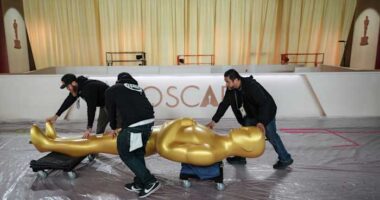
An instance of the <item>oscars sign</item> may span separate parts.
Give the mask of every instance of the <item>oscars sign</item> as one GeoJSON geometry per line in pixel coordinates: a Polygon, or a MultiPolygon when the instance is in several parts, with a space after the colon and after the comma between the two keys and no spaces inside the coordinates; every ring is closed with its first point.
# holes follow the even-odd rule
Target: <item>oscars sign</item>
{"type": "MultiPolygon", "coordinates": [[[[224,96],[226,89],[223,77],[223,75],[217,76],[188,75],[168,76],[134,76],[138,82],[140,87],[143,88],[146,95],[150,102],[154,106],[156,118],[173,118],[187,116],[187,117],[210,118],[216,111],[217,107],[222,100],[224,96]]],[[[115,78],[109,78],[101,78],[99,79],[108,83],[106,84],[113,85],[115,82],[115,78]]]]}

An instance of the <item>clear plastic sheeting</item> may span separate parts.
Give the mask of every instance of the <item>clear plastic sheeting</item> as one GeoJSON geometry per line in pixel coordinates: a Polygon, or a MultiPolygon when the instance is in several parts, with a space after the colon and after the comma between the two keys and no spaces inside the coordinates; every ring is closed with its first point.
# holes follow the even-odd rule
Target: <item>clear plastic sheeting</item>
{"type": "MultiPolygon", "coordinates": [[[[147,166],[157,177],[163,186],[148,199],[304,199],[380,199],[380,128],[380,119],[374,118],[366,119],[313,119],[291,120],[278,120],[278,129],[287,149],[292,155],[295,162],[291,167],[285,170],[275,170],[271,167],[276,161],[277,157],[271,145],[267,143],[266,151],[261,157],[254,159],[248,159],[247,165],[234,166],[224,162],[224,175],[225,191],[219,191],[215,188],[216,184],[212,181],[202,181],[192,180],[191,188],[184,188],[179,177],[180,163],[170,161],[156,155],[146,158],[147,166]]],[[[29,166],[29,161],[38,159],[47,154],[38,152],[29,141],[29,129],[32,122],[7,123],[1,123],[0,130],[0,180],[1,184],[0,193],[2,199],[137,199],[137,194],[124,190],[124,184],[133,181],[133,174],[122,162],[118,156],[105,154],[100,154],[93,162],[86,159],[76,168],[77,179],[70,179],[66,172],[58,171],[53,171],[45,178],[38,177],[29,166]]],[[[84,122],[58,122],[56,126],[59,134],[65,136],[78,136],[82,127],[86,127],[84,122]]],[[[236,122],[232,119],[219,122],[216,132],[225,133],[230,129],[237,126],[236,122]]],[[[199,120],[205,124],[207,120],[199,120]]],[[[42,121],[39,125],[43,127],[42,121]]]]}

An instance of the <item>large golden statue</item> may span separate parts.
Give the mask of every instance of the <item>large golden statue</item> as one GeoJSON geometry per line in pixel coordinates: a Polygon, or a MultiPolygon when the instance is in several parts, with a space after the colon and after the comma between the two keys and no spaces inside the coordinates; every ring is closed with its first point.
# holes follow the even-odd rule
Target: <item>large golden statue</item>
{"type": "MultiPolygon", "coordinates": [[[[170,160],[185,163],[201,166],[207,166],[222,160],[229,156],[239,156],[251,158],[258,157],[264,152],[265,146],[265,134],[256,127],[244,127],[233,129],[226,135],[215,134],[212,130],[200,124],[189,118],[184,118],[166,122],[160,126],[154,126],[150,137],[147,143],[145,156],[148,156],[157,153],[161,156],[170,160]]],[[[116,138],[106,134],[99,136],[92,136],[88,139],[62,138],[58,138],[55,130],[52,124],[47,121],[44,135],[37,125],[33,125],[31,129],[31,141],[40,152],[52,151],[66,154],[72,156],[84,156],[94,153],[101,153],[118,154],[116,138]]]]}

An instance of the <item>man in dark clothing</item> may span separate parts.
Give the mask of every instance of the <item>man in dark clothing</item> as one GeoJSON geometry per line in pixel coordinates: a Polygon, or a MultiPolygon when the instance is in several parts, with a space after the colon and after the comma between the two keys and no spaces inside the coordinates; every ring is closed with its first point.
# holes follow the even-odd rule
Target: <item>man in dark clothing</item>
{"type": "MultiPolygon", "coordinates": [[[[241,77],[239,73],[234,69],[230,69],[224,73],[227,90],[222,102],[219,105],[217,111],[213,117],[211,122],[206,125],[212,129],[225,113],[229,106],[231,106],[233,112],[239,123],[243,126],[256,126],[266,133],[266,137],[273,146],[278,156],[278,162],[272,167],[276,169],[284,169],[293,163],[293,160],[285,148],[280,137],[277,132],[276,127],[276,122],[275,118],[277,109],[275,102],[270,94],[265,90],[263,86],[256,81],[252,76],[248,77],[241,77]]],[[[241,157],[236,156],[234,157],[227,158],[227,162],[231,164],[246,164],[246,159],[241,157]]]]}
{"type": "Polygon", "coordinates": [[[118,110],[122,121],[122,129],[117,138],[117,148],[119,155],[122,160],[130,169],[135,175],[134,182],[125,185],[126,190],[139,193],[139,198],[143,198],[148,196],[157,190],[160,186],[160,184],[147,168],[145,164],[144,153],[145,155],[145,147],[151,133],[151,129],[154,124],[154,114],[153,107],[146,97],[143,89],[139,87],[137,82],[129,73],[120,73],[118,76],[118,80],[115,85],[106,90],[105,94],[106,106],[109,116],[110,125],[112,129],[111,135],[115,136],[116,134],[117,115],[116,110],[118,110]]]}
{"type": "Polygon", "coordinates": [[[106,127],[108,123],[107,113],[105,109],[105,99],[104,94],[106,89],[108,89],[108,85],[98,80],[92,80],[82,76],[77,77],[73,74],[65,74],[61,79],[62,82],[61,89],[66,88],[70,92],[55,115],[46,119],[48,121],[55,122],[62,113],[66,110],[80,97],[86,101],[87,105],[87,118],[88,116],[87,126],[86,130],[83,135],[84,138],[88,138],[91,134],[96,111],[96,107],[99,107],[99,117],[98,117],[96,134],[104,133],[106,127]]]}

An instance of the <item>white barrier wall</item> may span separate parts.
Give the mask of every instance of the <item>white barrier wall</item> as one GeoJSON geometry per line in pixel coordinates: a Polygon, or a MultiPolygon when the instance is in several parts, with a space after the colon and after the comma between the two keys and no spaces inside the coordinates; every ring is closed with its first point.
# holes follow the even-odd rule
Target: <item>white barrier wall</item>
{"type": "Polygon", "coordinates": [[[353,116],[358,117],[373,117],[380,116],[380,72],[367,72],[369,73],[361,72],[344,72],[342,73],[312,73],[306,74],[306,76],[313,88],[327,116],[334,117],[349,117],[353,116]]]}
{"type": "MultiPolygon", "coordinates": [[[[267,74],[261,74],[254,76],[273,96],[278,106],[278,117],[310,117],[333,116],[347,117],[380,116],[380,87],[380,72],[343,72],[341,73],[267,74]]],[[[215,112],[218,104],[222,99],[225,89],[224,85],[223,74],[201,75],[189,74],[151,75],[135,75],[136,79],[144,89],[151,103],[155,106],[156,118],[163,119],[182,117],[205,118],[211,118],[215,112]]],[[[61,75],[0,75],[0,96],[1,100],[0,109],[0,121],[19,120],[42,120],[55,113],[69,92],[65,89],[59,89],[61,75]]],[[[74,108],[69,115],[69,119],[86,119],[86,103],[81,99],[80,109],[74,108]]],[[[88,76],[92,78],[102,80],[111,85],[117,80],[114,76],[88,76]]],[[[224,117],[233,118],[232,112],[229,110],[224,117]]],[[[251,74],[241,74],[246,77],[251,74]]],[[[65,116],[65,112],[61,118],[65,116]]]]}

